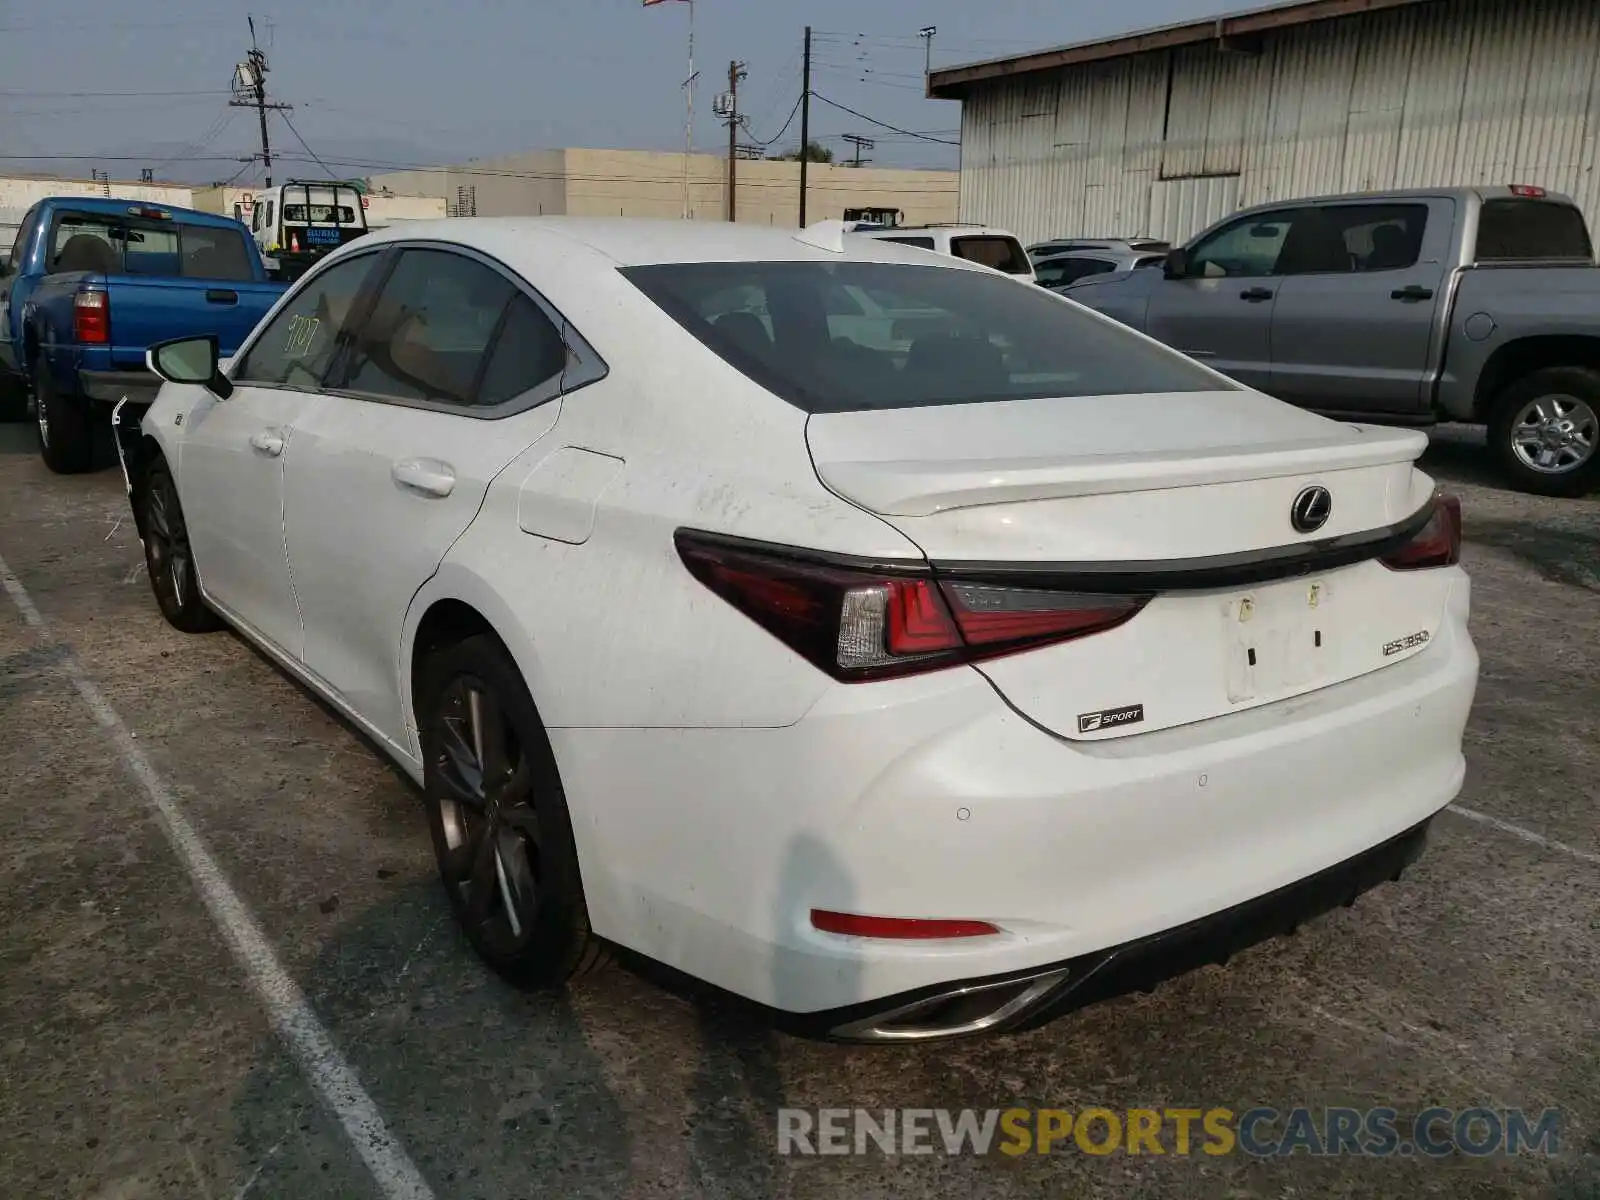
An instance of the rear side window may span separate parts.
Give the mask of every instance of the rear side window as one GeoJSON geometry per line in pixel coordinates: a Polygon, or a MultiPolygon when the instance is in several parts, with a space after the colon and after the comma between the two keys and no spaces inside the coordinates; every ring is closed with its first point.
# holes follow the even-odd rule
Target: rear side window
{"type": "Polygon", "coordinates": [[[252,266],[242,234],[234,230],[188,225],[179,225],[179,242],[181,249],[181,274],[186,277],[242,282],[252,281],[252,266]]]}
{"type": "Polygon", "coordinates": [[[493,406],[505,403],[562,373],[567,362],[567,350],[561,334],[555,325],[533,301],[519,292],[511,300],[486,368],[477,398],[479,405],[493,406]]]}
{"type": "Polygon", "coordinates": [[[957,257],[1012,274],[1029,274],[1032,268],[1022,247],[1015,239],[988,235],[952,238],[952,253],[957,257]]]}
{"type": "Polygon", "coordinates": [[[753,381],[807,412],[827,413],[1043,398],[1230,390],[1231,385],[1173,351],[1153,345],[1124,328],[1066,304],[1042,288],[1024,287],[990,273],[947,267],[864,262],[736,262],[652,265],[623,269],[624,276],[703,344],[753,381]]]}
{"type": "Polygon", "coordinates": [[[1582,214],[1573,206],[1549,201],[1523,198],[1486,200],[1480,211],[1476,256],[1477,261],[1554,259],[1563,260],[1593,260],[1593,248],[1582,214]]]}

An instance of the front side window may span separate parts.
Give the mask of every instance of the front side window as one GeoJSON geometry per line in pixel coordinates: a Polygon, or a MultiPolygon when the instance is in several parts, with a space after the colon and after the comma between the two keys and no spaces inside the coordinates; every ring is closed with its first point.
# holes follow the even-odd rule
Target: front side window
{"type": "Polygon", "coordinates": [[[907,236],[887,237],[879,240],[887,241],[929,250],[935,250],[935,243],[933,237],[909,235],[907,236]]]}
{"type": "Polygon", "coordinates": [[[441,402],[465,406],[474,405],[480,369],[516,291],[506,276],[471,258],[441,250],[409,249],[402,252],[372,311],[355,336],[344,371],[328,386],[391,400],[441,402]]]}
{"type": "Polygon", "coordinates": [[[1011,274],[1029,274],[1032,269],[1028,259],[1020,244],[1015,239],[990,235],[953,238],[951,243],[952,255],[1011,274]]]}
{"type": "Polygon", "coordinates": [[[1292,213],[1276,213],[1249,217],[1226,226],[1199,243],[1189,255],[1189,275],[1208,278],[1269,276],[1274,273],[1291,227],[1292,213]]]}
{"type": "Polygon", "coordinates": [[[710,350],[760,385],[808,412],[823,413],[1043,398],[1226,390],[1231,386],[1182,356],[1049,295],[992,274],[946,267],[864,262],[734,262],[650,265],[622,269],[625,277],[710,350]]]}
{"type": "Polygon", "coordinates": [[[1115,262],[1091,258],[1058,258],[1036,268],[1038,281],[1050,285],[1063,285],[1091,275],[1112,272],[1115,268],[1115,262]]]}
{"type": "Polygon", "coordinates": [[[232,376],[237,382],[312,390],[321,386],[362,291],[382,255],[369,252],[338,263],[312,277],[282,307],[241,358],[232,376]]]}
{"type": "Polygon", "coordinates": [[[9,273],[21,272],[29,235],[37,209],[32,207],[25,215],[16,235],[6,266],[9,273]]]}

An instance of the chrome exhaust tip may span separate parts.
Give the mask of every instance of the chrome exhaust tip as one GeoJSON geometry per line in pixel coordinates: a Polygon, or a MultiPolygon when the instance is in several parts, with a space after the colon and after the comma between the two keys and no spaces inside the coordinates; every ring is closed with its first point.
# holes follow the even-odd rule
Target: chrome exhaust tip
{"type": "Polygon", "coordinates": [[[967,984],[835,1027],[827,1035],[834,1040],[869,1043],[902,1043],[931,1041],[993,1031],[1022,1016],[1047,999],[1068,976],[1069,968],[1059,967],[1037,974],[998,982],[967,984]]]}

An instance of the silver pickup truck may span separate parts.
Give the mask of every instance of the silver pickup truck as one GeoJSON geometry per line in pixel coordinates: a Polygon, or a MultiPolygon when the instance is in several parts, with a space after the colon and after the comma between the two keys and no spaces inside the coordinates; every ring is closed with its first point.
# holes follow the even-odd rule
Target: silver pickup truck
{"type": "Polygon", "coordinates": [[[1583,215],[1569,199],[1533,186],[1415,190],[1272,202],[1233,215],[1169,254],[1165,267],[1086,277],[1060,293],[1155,337],[1254,388],[1328,415],[1374,423],[1425,425],[1441,420],[1486,423],[1491,446],[1518,489],[1546,495],[1577,496],[1600,486],[1600,274],[1583,215]]]}

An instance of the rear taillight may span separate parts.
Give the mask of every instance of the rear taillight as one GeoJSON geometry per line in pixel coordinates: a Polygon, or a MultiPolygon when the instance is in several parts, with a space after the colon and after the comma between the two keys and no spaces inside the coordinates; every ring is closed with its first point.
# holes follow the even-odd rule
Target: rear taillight
{"type": "Polygon", "coordinates": [[[1393,570],[1411,570],[1455,565],[1459,562],[1462,538],[1462,520],[1460,500],[1454,495],[1440,494],[1434,498],[1432,514],[1426,524],[1408,543],[1381,557],[1381,563],[1393,570]]]}
{"type": "Polygon", "coordinates": [[[835,679],[851,682],[900,676],[985,659],[1108,630],[1130,619],[1149,601],[1147,596],[1097,595],[938,579],[929,571],[833,562],[786,549],[740,543],[716,536],[680,531],[675,539],[681,559],[699,581],[835,679]]]}
{"type": "Polygon", "coordinates": [[[74,298],[74,338],[78,343],[103,344],[109,342],[109,298],[107,293],[98,291],[78,291],[74,298]]]}

